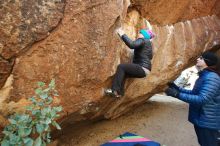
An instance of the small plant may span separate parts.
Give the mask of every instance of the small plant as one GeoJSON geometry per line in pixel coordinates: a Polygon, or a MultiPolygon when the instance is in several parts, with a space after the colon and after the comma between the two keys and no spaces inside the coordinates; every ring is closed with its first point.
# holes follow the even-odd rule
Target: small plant
{"type": "Polygon", "coordinates": [[[21,114],[17,113],[14,114],[10,116],[9,121],[9,125],[6,126],[3,131],[4,136],[2,141],[1,142],[1,146],[46,146],[46,144],[50,143],[51,136],[50,135],[51,129],[51,125],[55,126],[56,128],[60,130],[61,128],[57,122],[54,120],[60,115],[57,113],[62,111],[62,107],[61,106],[55,107],[50,106],[53,102],[53,98],[58,95],[56,90],[55,89],[55,81],[53,78],[47,87],[44,82],[38,82],[38,87],[35,91],[36,95],[28,99],[30,102],[29,106],[27,106],[25,112],[21,114]]]}

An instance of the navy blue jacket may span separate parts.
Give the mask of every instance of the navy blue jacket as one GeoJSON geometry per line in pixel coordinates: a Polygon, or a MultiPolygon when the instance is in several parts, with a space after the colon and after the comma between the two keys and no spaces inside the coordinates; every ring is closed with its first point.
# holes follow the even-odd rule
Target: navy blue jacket
{"type": "Polygon", "coordinates": [[[179,91],[180,89],[179,99],[186,102],[190,104],[189,109],[189,121],[195,125],[205,128],[214,129],[220,130],[220,76],[216,73],[207,69],[202,70],[204,71],[199,72],[199,77],[196,82],[194,87],[193,90],[187,90],[180,88],[179,91]]]}
{"type": "Polygon", "coordinates": [[[150,41],[150,40],[143,38],[139,38],[134,41],[131,40],[128,36],[124,34],[121,38],[130,49],[134,49],[134,52],[133,63],[138,64],[143,67],[147,68],[147,69],[151,70],[151,60],[153,56],[152,45],[150,41]]]}

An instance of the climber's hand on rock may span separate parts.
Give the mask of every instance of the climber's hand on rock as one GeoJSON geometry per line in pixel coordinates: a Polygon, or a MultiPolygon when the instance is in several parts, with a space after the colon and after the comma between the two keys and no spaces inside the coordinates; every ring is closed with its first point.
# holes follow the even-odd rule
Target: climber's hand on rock
{"type": "Polygon", "coordinates": [[[125,34],[123,29],[121,27],[116,30],[117,33],[120,37],[125,34]]]}

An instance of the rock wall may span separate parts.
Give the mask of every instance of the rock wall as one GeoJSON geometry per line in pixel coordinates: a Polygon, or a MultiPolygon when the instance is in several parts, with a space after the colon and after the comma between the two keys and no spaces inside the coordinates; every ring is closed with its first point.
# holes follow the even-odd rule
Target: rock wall
{"type": "MultiPolygon", "coordinates": [[[[8,12],[8,16],[2,14],[0,21],[0,31],[5,35],[0,37],[1,51],[2,62],[0,64],[0,70],[1,76],[0,81],[2,88],[0,92],[0,125],[3,125],[4,117],[13,112],[21,109],[27,104],[26,98],[34,94],[34,90],[37,81],[43,81],[48,83],[52,78],[56,79],[57,89],[60,95],[59,102],[64,108],[61,121],[63,125],[79,121],[100,118],[115,118],[146,101],[152,94],[160,92],[168,81],[172,79],[186,67],[191,64],[200,53],[214,45],[219,43],[220,37],[219,29],[220,25],[220,21],[218,17],[214,15],[177,23],[172,25],[160,26],[155,25],[152,27],[157,37],[153,40],[154,50],[154,54],[152,71],[150,75],[143,79],[129,79],[126,83],[126,93],[124,97],[119,100],[112,99],[103,95],[103,88],[110,86],[112,77],[119,63],[131,61],[132,52],[124,45],[115,33],[115,29],[121,26],[125,28],[127,34],[133,38],[136,37],[137,30],[142,24],[142,15],[139,11],[130,9],[128,14],[127,9],[130,4],[130,0],[86,0],[78,1],[72,0],[62,1],[58,0],[41,2],[35,1],[18,1],[1,1],[0,11],[4,11],[8,12]],[[20,10],[14,12],[13,9],[20,10]],[[11,27],[6,28],[6,24],[11,27]]],[[[167,24],[167,19],[163,18],[164,23],[167,24]]],[[[171,0],[170,4],[175,7],[171,0]]],[[[210,1],[211,8],[213,1],[210,1]]]]}
{"type": "Polygon", "coordinates": [[[131,10],[135,9],[141,13],[141,16],[148,19],[154,24],[161,25],[172,24],[177,22],[189,20],[205,16],[214,14],[218,14],[219,16],[220,8],[220,1],[216,0],[130,0],[132,1],[132,5],[130,7],[131,10]]]}
{"type": "MultiPolygon", "coordinates": [[[[24,99],[32,95],[37,81],[49,82],[52,78],[56,79],[57,88],[61,99],[60,103],[64,108],[64,112],[65,116],[76,112],[87,113],[88,105],[92,105],[102,97],[102,88],[105,87],[107,80],[110,80],[111,76],[114,74],[116,66],[120,61],[120,45],[121,43],[116,34],[114,33],[115,29],[121,25],[121,19],[126,16],[126,11],[130,1],[125,1],[109,0],[111,1],[101,0],[85,1],[78,1],[70,0],[65,2],[66,5],[63,18],[56,30],[55,30],[43,40],[34,44],[31,48],[26,50],[15,57],[15,62],[13,68],[12,75],[13,81],[12,85],[13,88],[9,95],[2,95],[3,103],[1,107],[1,112],[5,115],[18,109],[16,104],[26,103],[24,99]]],[[[20,49],[19,42],[17,48],[20,49]]],[[[2,39],[3,41],[7,41],[7,39],[2,39]]],[[[29,36],[32,32],[27,33],[29,36]]],[[[27,37],[21,37],[24,39],[27,37]]]]}
{"type": "Polygon", "coordinates": [[[29,49],[32,44],[48,36],[53,29],[57,26],[63,16],[64,6],[64,0],[53,0],[49,1],[45,0],[40,1],[30,0],[21,0],[23,1],[15,0],[1,0],[0,3],[0,62],[0,88],[3,86],[7,78],[10,74],[12,70],[14,63],[14,59],[20,54],[24,51],[29,49]]]}

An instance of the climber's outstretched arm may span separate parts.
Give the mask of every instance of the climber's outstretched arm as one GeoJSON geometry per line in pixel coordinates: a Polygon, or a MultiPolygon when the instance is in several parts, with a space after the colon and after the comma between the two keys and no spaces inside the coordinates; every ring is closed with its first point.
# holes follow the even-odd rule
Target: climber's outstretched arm
{"type": "Polygon", "coordinates": [[[124,32],[122,28],[117,29],[116,31],[120,37],[124,42],[130,49],[135,49],[140,47],[144,44],[144,40],[142,39],[137,39],[134,41],[129,38],[124,32]]]}

